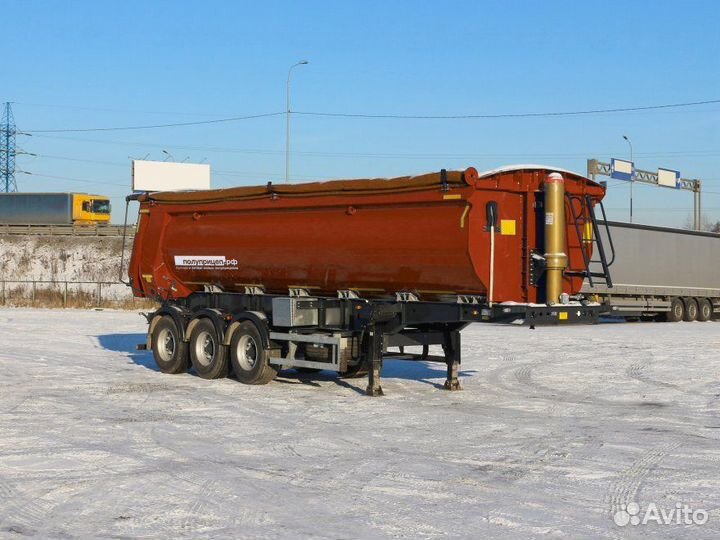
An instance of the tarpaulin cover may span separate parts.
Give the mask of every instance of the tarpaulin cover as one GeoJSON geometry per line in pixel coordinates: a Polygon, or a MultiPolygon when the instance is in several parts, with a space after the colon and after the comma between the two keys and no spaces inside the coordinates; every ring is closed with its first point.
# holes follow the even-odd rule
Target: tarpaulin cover
{"type": "MultiPolygon", "coordinates": [[[[275,194],[283,196],[307,196],[353,194],[364,194],[417,191],[442,186],[441,173],[437,172],[416,176],[408,176],[386,179],[370,179],[336,180],[298,184],[268,184],[264,186],[252,186],[200,191],[187,191],[155,192],[139,197],[140,201],[149,200],[168,203],[201,203],[256,198],[275,194]]],[[[459,187],[467,185],[478,176],[473,168],[467,171],[446,171],[446,181],[448,186],[459,187]]]]}

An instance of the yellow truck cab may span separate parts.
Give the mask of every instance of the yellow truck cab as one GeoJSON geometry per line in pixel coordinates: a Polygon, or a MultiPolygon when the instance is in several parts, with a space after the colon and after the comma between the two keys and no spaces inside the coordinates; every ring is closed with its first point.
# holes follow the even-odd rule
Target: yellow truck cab
{"type": "Polygon", "coordinates": [[[108,223],[110,220],[111,206],[108,198],[99,195],[81,194],[73,194],[73,222],[76,224],[97,224],[108,223]]]}

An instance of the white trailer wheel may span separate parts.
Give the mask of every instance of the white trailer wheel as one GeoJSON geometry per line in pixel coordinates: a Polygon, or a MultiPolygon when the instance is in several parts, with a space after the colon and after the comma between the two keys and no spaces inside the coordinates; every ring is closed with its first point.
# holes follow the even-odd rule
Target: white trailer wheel
{"type": "Polygon", "coordinates": [[[195,341],[195,356],[198,362],[205,367],[210,365],[216,353],[217,347],[217,343],[210,332],[204,331],[198,335],[195,341]]]}
{"type": "Polygon", "coordinates": [[[157,340],[157,346],[158,354],[164,362],[170,362],[175,353],[177,342],[172,332],[168,328],[164,328],[158,333],[157,340]]]}
{"type": "Polygon", "coordinates": [[[253,336],[245,334],[241,336],[234,349],[238,364],[246,371],[251,371],[254,367],[258,360],[259,353],[257,344],[253,336]]]}
{"type": "Polygon", "coordinates": [[[706,298],[698,299],[698,315],[697,320],[703,322],[708,321],[712,319],[713,311],[713,306],[710,300],[706,298]]]}
{"type": "Polygon", "coordinates": [[[227,356],[227,348],[221,344],[219,335],[213,323],[210,319],[204,318],[198,321],[194,327],[190,339],[190,356],[192,364],[200,377],[208,379],[212,379],[223,378],[227,376],[229,371],[229,364],[227,356]]]}
{"type": "Polygon", "coordinates": [[[183,342],[176,324],[172,317],[166,315],[161,317],[159,321],[154,325],[151,338],[153,355],[158,368],[164,373],[173,374],[186,373],[190,366],[187,343],[183,342]]]}
{"type": "Polygon", "coordinates": [[[671,300],[670,310],[665,316],[665,320],[668,322],[678,322],[683,320],[685,315],[685,305],[682,299],[676,297],[671,300]]]}
{"type": "Polygon", "coordinates": [[[246,320],[239,325],[233,334],[230,343],[230,358],[235,376],[242,383],[255,385],[260,384],[267,384],[277,376],[277,369],[270,365],[268,352],[263,346],[263,340],[259,330],[252,321],[246,320]]]}
{"type": "Polygon", "coordinates": [[[697,320],[699,308],[696,299],[692,298],[684,298],[685,312],[683,320],[690,322],[697,320]]]}

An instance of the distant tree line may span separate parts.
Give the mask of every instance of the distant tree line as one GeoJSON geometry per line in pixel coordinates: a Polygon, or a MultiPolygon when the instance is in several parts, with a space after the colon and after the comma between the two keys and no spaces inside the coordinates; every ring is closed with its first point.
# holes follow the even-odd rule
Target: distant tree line
{"type": "MultiPolygon", "coordinates": [[[[720,233],[720,220],[713,222],[707,219],[703,219],[703,221],[700,226],[700,230],[709,232],[720,233]]],[[[694,229],[693,225],[689,218],[685,224],[685,229],[694,229]]]]}
{"type": "MultiPolygon", "coordinates": [[[[716,233],[720,233],[720,219],[714,222],[705,218],[702,222],[700,230],[710,232],[716,233]]],[[[686,219],[685,228],[687,229],[694,229],[692,222],[690,218],[686,219]]]]}

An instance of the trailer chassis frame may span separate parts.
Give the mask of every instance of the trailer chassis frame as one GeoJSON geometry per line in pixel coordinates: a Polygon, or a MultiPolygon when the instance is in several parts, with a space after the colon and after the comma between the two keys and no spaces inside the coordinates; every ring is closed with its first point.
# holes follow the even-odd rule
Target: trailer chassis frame
{"type": "Polygon", "coordinates": [[[366,299],[351,295],[341,295],[337,298],[266,294],[253,291],[253,293],[215,292],[197,292],[185,298],[165,300],[161,308],[147,316],[151,326],[154,317],[172,312],[175,320],[182,323],[181,334],[186,341],[190,339],[188,326],[199,317],[212,317],[217,325],[228,324],[252,314],[255,321],[266,324],[265,331],[271,343],[285,345],[287,354],[271,356],[271,363],[279,366],[334,370],[342,373],[349,366],[340,356],[342,339],[359,339],[358,354],[353,365],[368,374],[367,395],[374,396],[384,395],[380,381],[384,358],[446,363],[447,376],[443,387],[450,391],[460,390],[461,330],[472,322],[505,322],[521,319],[532,329],[537,325],[582,323],[591,324],[597,321],[602,306],[578,303],[552,306],[514,303],[489,305],[481,299],[459,296],[456,301],[431,302],[414,300],[366,299]],[[294,299],[312,302],[313,310],[317,309],[317,323],[299,326],[279,326],[273,323],[273,301],[294,299]],[[329,348],[328,359],[318,361],[297,356],[299,344],[312,344],[329,348]],[[429,355],[430,345],[442,346],[443,355],[429,355]],[[404,349],[411,346],[422,346],[422,354],[408,354],[404,349]],[[399,347],[399,353],[389,352],[392,347],[399,347]]]}

